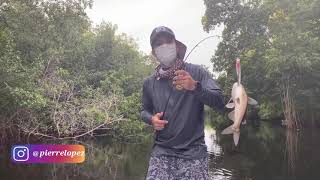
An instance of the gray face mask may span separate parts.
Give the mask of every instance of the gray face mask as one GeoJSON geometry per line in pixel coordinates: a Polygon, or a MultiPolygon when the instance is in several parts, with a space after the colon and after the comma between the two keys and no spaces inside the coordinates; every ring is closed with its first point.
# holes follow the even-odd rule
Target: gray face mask
{"type": "Polygon", "coordinates": [[[155,55],[159,62],[164,65],[168,67],[170,67],[176,59],[177,57],[176,43],[175,42],[168,44],[164,44],[156,48],[155,49],[155,55]]]}

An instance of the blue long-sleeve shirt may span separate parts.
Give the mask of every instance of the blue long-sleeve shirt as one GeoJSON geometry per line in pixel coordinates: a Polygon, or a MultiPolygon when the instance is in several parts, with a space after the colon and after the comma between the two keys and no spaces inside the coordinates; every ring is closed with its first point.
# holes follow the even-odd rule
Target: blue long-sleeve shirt
{"type": "Polygon", "coordinates": [[[155,75],[148,77],[144,82],[142,99],[143,109],[141,113],[141,119],[148,124],[151,125],[151,119],[154,114],[159,112],[163,112],[167,103],[168,102],[163,119],[168,121],[163,130],[157,131],[155,133],[155,143],[153,147],[152,155],[167,155],[191,159],[206,157],[207,153],[207,149],[204,140],[204,104],[219,109],[223,109],[224,104],[221,90],[216,83],[205,69],[198,65],[186,63],[184,71],[185,70],[191,75],[193,79],[199,82],[200,86],[193,91],[183,90],[182,91],[176,90],[172,84],[172,80],[166,79],[156,79],[155,75]]]}

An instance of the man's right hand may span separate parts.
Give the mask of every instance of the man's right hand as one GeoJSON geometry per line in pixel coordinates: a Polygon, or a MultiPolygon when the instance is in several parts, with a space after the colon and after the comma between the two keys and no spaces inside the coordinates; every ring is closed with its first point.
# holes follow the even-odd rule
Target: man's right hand
{"type": "Polygon", "coordinates": [[[165,120],[161,120],[162,115],[163,117],[163,112],[159,113],[157,113],[153,116],[152,116],[151,122],[152,121],[153,128],[156,130],[161,130],[165,127],[164,126],[169,122],[165,120]]]}

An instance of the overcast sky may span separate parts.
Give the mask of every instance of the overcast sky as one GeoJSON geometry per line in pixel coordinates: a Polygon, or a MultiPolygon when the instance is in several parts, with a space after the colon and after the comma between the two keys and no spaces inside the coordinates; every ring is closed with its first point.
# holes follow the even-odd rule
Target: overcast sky
{"type": "MultiPolygon", "coordinates": [[[[205,11],[203,0],[121,0],[94,0],[93,8],[88,10],[87,11],[88,15],[95,25],[103,21],[110,22],[118,25],[118,33],[125,33],[134,38],[139,46],[140,50],[149,55],[151,48],[149,43],[149,39],[152,29],[161,25],[167,26],[173,30],[178,40],[186,44],[188,48],[187,53],[202,39],[210,35],[221,35],[222,28],[219,28],[209,33],[204,32],[202,28],[201,19],[205,11]]],[[[187,61],[196,64],[201,64],[207,66],[212,67],[210,60],[216,49],[218,42],[222,39],[216,38],[210,38],[204,42],[191,53],[187,61]]]]}

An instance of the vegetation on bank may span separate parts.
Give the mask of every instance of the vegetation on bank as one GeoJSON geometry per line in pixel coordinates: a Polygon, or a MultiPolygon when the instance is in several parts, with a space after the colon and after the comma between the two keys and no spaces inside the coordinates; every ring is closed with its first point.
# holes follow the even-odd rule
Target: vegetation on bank
{"type": "Polygon", "coordinates": [[[142,54],[133,40],[124,34],[117,33],[117,26],[104,22],[95,27],[84,11],[91,6],[92,2],[87,0],[79,1],[69,0],[47,1],[33,0],[29,1],[11,0],[0,3],[0,99],[1,127],[6,129],[13,128],[26,133],[49,137],[64,138],[78,137],[88,135],[94,135],[99,128],[99,134],[117,135],[117,137],[137,137],[143,133],[144,125],[139,119],[141,88],[143,79],[152,72],[154,66],[149,57],[142,54]]]}
{"type": "MultiPolygon", "coordinates": [[[[60,0],[54,1],[32,0],[27,1],[17,0],[5,0],[0,2],[0,126],[2,130],[15,129],[25,133],[48,137],[65,139],[77,137],[99,135],[112,135],[125,138],[137,138],[145,135],[145,125],[139,118],[141,107],[140,97],[143,79],[152,73],[155,65],[151,57],[140,52],[135,42],[127,35],[117,33],[117,26],[106,22],[93,26],[85,11],[93,5],[91,0],[60,0]]],[[[253,0],[249,1],[233,0],[204,0],[206,11],[202,19],[204,31],[210,31],[220,25],[224,25],[223,39],[212,59],[214,71],[221,75],[218,79],[227,101],[235,78],[234,60],[239,56],[242,61],[242,80],[250,96],[258,100],[257,114],[261,119],[290,118],[298,117],[302,120],[302,124],[309,125],[319,124],[320,94],[320,15],[319,10],[320,4],[319,0],[253,0]]],[[[206,108],[211,123],[218,127],[228,122],[219,114],[206,108]]]]}

